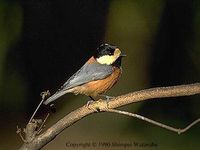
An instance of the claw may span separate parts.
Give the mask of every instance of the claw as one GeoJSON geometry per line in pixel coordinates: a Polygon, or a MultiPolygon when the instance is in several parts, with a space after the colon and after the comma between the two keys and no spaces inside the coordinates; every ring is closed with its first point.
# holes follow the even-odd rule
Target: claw
{"type": "Polygon", "coordinates": [[[86,105],[87,105],[88,109],[89,107],[89,105],[95,101],[93,100],[89,100],[86,105]]]}
{"type": "MultiPolygon", "coordinates": [[[[89,100],[86,105],[88,109],[93,109],[89,107],[92,102],[93,104],[94,100],[89,100]]],[[[95,108],[95,112],[99,112],[100,110],[97,108],[95,108]]]]}

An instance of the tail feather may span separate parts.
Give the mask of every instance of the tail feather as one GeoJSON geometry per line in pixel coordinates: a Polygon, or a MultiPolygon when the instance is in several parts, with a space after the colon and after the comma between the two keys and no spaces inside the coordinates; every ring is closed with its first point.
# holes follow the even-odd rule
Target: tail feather
{"type": "Polygon", "coordinates": [[[43,104],[47,105],[60,97],[69,92],[67,91],[61,91],[57,92],[53,95],[43,102],[43,104]]]}

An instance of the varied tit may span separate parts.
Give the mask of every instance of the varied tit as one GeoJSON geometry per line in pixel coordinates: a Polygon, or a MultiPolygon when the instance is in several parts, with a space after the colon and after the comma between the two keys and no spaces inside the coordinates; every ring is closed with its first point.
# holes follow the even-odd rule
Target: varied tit
{"type": "Polygon", "coordinates": [[[93,98],[104,93],[113,87],[114,85],[118,80],[121,75],[122,71],[121,66],[121,60],[124,55],[122,53],[118,47],[112,45],[106,44],[101,44],[97,49],[97,50],[96,54],[89,59],[74,75],[70,77],[58,91],[44,102],[46,105],[62,96],[67,93],[82,94],[84,94],[88,96],[93,100],[95,100],[93,98]]]}

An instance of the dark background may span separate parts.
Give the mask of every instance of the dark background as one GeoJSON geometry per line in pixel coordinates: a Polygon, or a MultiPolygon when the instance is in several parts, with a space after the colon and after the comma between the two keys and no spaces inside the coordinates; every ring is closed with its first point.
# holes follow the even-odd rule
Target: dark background
{"type": "MultiPolygon", "coordinates": [[[[87,1],[77,0],[69,1],[61,0],[55,1],[23,0],[19,1],[13,0],[2,0],[0,3],[0,111],[1,149],[17,149],[22,143],[18,135],[15,134],[16,126],[24,127],[40,101],[40,93],[45,90],[49,90],[53,93],[76,71],[81,67],[84,63],[95,51],[100,44],[106,42],[116,45],[128,55],[123,62],[123,74],[121,80],[108,94],[115,96],[133,91],[151,87],[184,84],[198,82],[200,78],[200,63],[199,59],[200,55],[200,0],[151,0],[147,1],[143,0],[115,0],[109,1],[93,0],[87,1]]],[[[107,114],[97,114],[87,117],[65,131],[43,149],[67,149],[65,145],[67,141],[75,142],[102,141],[106,141],[110,142],[117,141],[133,141],[141,143],[149,143],[154,142],[159,146],[154,149],[198,149],[200,146],[198,138],[200,134],[199,125],[195,126],[187,132],[181,135],[176,134],[133,118],[129,118],[115,114],[107,114]]],[[[199,105],[199,96],[189,96],[191,97],[169,98],[162,100],[145,101],[139,104],[133,104],[122,109],[132,112],[136,112],[147,117],[178,128],[184,127],[192,121],[200,116],[199,105]]],[[[84,96],[75,96],[70,93],[56,101],[57,112],[51,117],[47,123],[47,127],[51,125],[61,118],[69,112],[87,103],[88,98],[84,96]]],[[[44,117],[47,112],[47,108],[42,106],[37,115],[38,119],[44,117]]]]}

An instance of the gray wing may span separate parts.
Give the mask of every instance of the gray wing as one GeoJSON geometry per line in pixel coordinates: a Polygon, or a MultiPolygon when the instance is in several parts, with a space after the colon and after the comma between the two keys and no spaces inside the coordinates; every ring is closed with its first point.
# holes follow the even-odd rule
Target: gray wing
{"type": "Polygon", "coordinates": [[[104,65],[97,63],[93,63],[95,64],[86,64],[71,77],[68,80],[62,87],[61,90],[64,89],[69,89],[79,85],[81,85],[88,82],[96,80],[104,79],[105,78],[111,74],[113,70],[112,71],[112,66],[104,65]]]}
{"type": "Polygon", "coordinates": [[[63,95],[67,93],[67,90],[72,88],[83,84],[88,82],[98,80],[103,79],[112,74],[112,66],[104,65],[97,63],[93,63],[95,64],[86,64],[72,76],[68,79],[60,89],[53,95],[47,99],[44,103],[46,105],[55,100],[63,95]]]}

